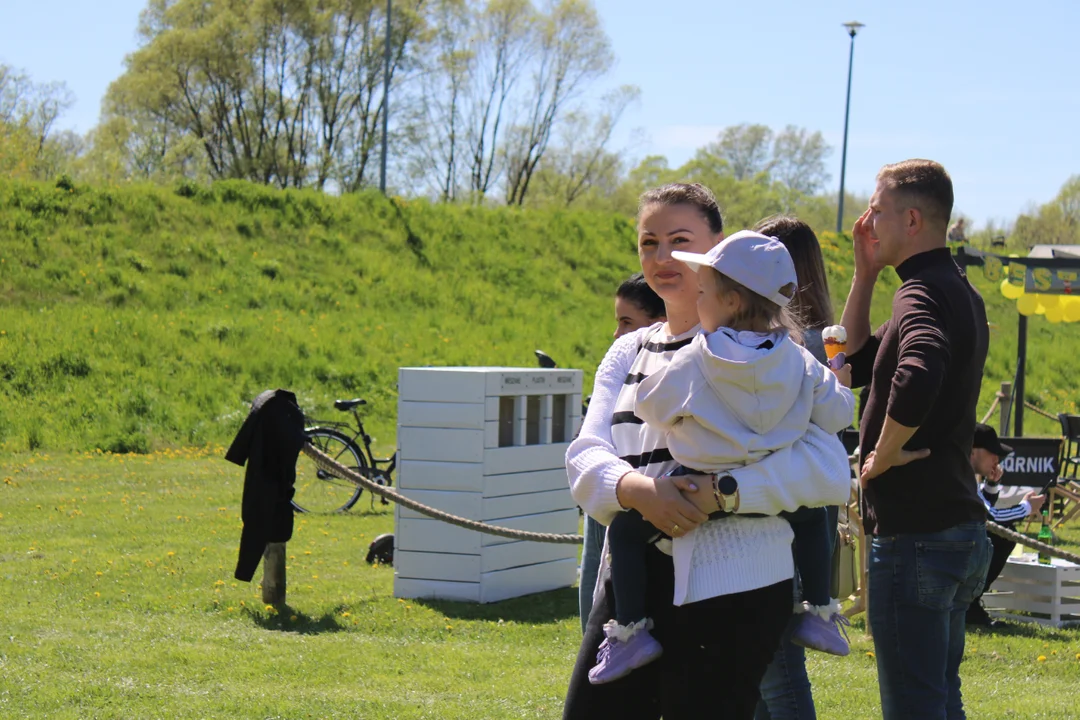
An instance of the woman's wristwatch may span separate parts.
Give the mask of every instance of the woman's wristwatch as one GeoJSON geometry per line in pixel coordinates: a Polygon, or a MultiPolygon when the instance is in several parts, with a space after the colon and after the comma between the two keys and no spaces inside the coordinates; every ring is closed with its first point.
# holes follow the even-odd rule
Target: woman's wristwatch
{"type": "Polygon", "coordinates": [[[714,498],[720,510],[724,512],[733,513],[738,511],[740,502],[739,495],[738,483],[732,475],[728,474],[721,474],[717,473],[712,475],[712,485],[714,498]]]}

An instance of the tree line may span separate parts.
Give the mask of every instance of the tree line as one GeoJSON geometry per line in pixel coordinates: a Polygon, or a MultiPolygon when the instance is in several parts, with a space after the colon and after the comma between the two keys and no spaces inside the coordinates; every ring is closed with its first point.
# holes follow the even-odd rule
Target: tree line
{"type": "MultiPolygon", "coordinates": [[[[55,132],[55,120],[73,101],[63,84],[35,85],[26,75],[4,65],[0,81],[0,124],[20,142],[6,142],[0,172],[42,178],[63,172],[95,182],[244,179],[273,186],[351,192],[378,184],[383,120],[390,117],[388,172],[394,193],[446,201],[522,205],[623,205],[624,184],[639,168],[626,167],[627,148],[612,148],[615,130],[626,110],[640,100],[640,89],[625,85],[601,94],[596,90],[615,60],[592,0],[395,0],[390,17],[382,0],[149,0],[138,21],[138,48],[125,59],[125,71],[107,89],[99,124],[85,137],[55,132]]],[[[699,153],[698,165],[711,163],[742,182],[765,175],[799,193],[814,194],[827,179],[822,161],[829,151],[820,134],[790,127],[775,136],[764,126],[737,126],[699,153]]],[[[649,173],[656,160],[649,158],[636,174],[649,173]]]]}
{"type": "MultiPolygon", "coordinates": [[[[732,124],[679,168],[656,156],[628,164],[633,147],[613,147],[616,129],[628,108],[640,102],[640,90],[632,85],[598,92],[615,59],[592,0],[395,0],[389,17],[385,0],[148,0],[138,22],[138,48],[125,59],[125,71],[108,87],[98,125],[85,136],[57,129],[57,121],[74,101],[63,83],[38,84],[18,69],[0,64],[0,175],[49,179],[61,173],[90,182],[242,179],[283,188],[312,188],[341,194],[379,185],[383,120],[389,118],[387,174],[391,193],[439,201],[584,208],[634,213],[638,194],[650,185],[675,180],[699,180],[718,192],[734,224],[747,224],[773,212],[798,212],[819,228],[831,227],[837,199],[825,193],[832,150],[820,133],[793,126],[775,130],[764,125],[732,124]]],[[[1077,188],[1067,184],[1058,200],[1017,219],[1017,234],[1077,239],[1077,188]]],[[[864,199],[852,199],[853,221],[864,199]]]]}

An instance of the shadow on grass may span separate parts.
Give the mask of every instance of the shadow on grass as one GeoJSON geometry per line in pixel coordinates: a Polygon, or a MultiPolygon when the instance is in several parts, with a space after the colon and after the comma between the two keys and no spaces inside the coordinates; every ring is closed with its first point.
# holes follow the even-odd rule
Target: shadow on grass
{"type": "Polygon", "coordinates": [[[1036,638],[1048,641],[1074,641],[1077,636],[1076,627],[1058,628],[1033,622],[1026,622],[1009,619],[994,619],[998,620],[992,628],[968,625],[967,630],[970,635],[973,631],[975,635],[986,636],[1011,637],[1034,639],[1036,638]]]}
{"type": "Polygon", "coordinates": [[[377,498],[373,509],[363,495],[355,506],[346,511],[335,514],[347,517],[366,518],[375,517],[392,516],[393,512],[393,505],[383,506],[377,498]]]}
{"type": "Polygon", "coordinates": [[[340,613],[344,610],[344,606],[338,606],[333,610],[318,617],[313,617],[286,604],[276,606],[276,610],[262,612],[245,608],[244,613],[254,624],[266,630],[288,632],[307,635],[316,635],[334,632],[342,632],[348,629],[339,622],[340,613]]]}
{"type": "Polygon", "coordinates": [[[487,604],[479,604],[442,600],[417,598],[410,602],[430,608],[450,618],[461,620],[471,620],[510,621],[524,623],[544,623],[578,617],[578,589],[574,587],[555,590],[487,604]]]}

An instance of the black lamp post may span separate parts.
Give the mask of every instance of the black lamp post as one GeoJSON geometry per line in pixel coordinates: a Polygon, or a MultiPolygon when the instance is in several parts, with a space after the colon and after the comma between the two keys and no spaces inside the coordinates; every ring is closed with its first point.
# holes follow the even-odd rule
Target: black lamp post
{"type": "Polygon", "coordinates": [[[844,194],[846,163],[846,157],[850,104],[854,40],[858,30],[865,26],[861,23],[853,21],[842,24],[848,29],[851,40],[849,56],[849,69],[847,85],[847,93],[842,151],[842,158],[836,232],[841,233],[843,228],[844,194]]]}
{"type": "Polygon", "coordinates": [[[381,148],[380,190],[385,196],[386,190],[387,163],[388,151],[388,125],[390,78],[391,50],[390,46],[391,38],[392,0],[387,0],[385,41],[384,46],[384,89],[381,148]]]}

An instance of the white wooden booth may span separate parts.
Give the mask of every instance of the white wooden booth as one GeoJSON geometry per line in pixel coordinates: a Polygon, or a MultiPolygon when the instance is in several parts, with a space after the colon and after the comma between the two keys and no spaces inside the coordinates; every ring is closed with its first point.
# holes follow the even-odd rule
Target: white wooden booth
{"type": "Polygon", "coordinates": [[[1026,553],[1018,557],[1009,558],[1001,573],[983,597],[984,604],[993,616],[1059,627],[1080,624],[1080,566],[1058,558],[1053,558],[1050,565],[1039,564],[1036,559],[1037,553],[1026,553]],[[1020,611],[1027,614],[1020,615],[1015,611],[1020,611]]]}
{"type": "MultiPolygon", "coordinates": [[[[563,534],[578,532],[579,513],[568,488],[564,456],[572,436],[580,424],[582,379],[581,370],[472,367],[400,368],[398,388],[398,490],[423,504],[465,518],[514,529],[563,534]]],[[[519,541],[465,529],[396,505],[395,516],[394,595],[400,598],[435,598],[485,603],[573,585],[577,576],[579,545],[519,541]]]]}

